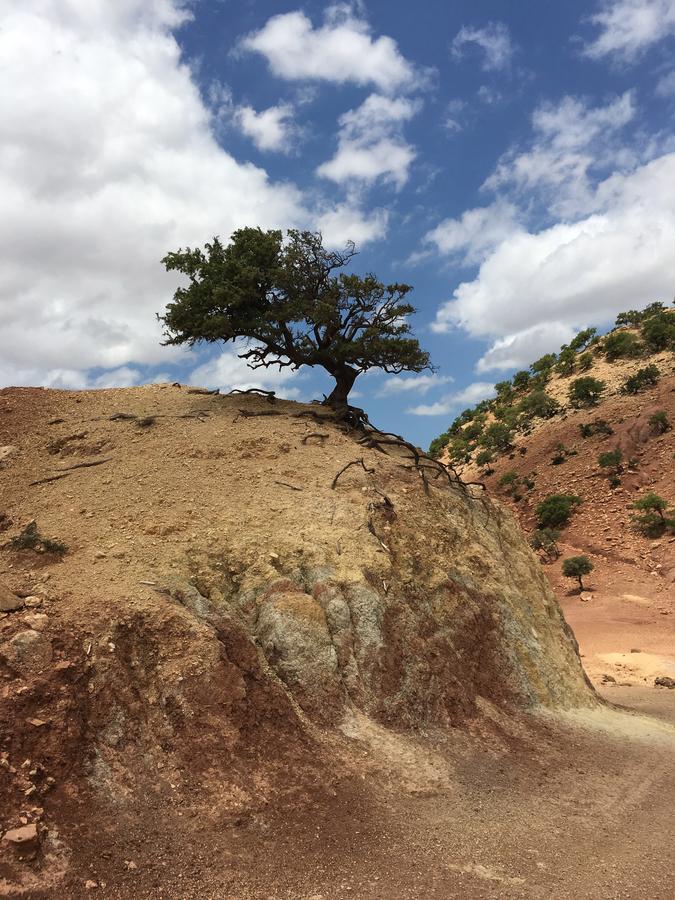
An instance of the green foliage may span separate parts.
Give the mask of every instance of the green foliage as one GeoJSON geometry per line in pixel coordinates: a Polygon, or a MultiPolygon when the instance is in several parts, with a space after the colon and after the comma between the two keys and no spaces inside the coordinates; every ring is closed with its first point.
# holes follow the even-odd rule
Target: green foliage
{"type": "Polygon", "coordinates": [[[504,380],[495,384],[494,386],[497,396],[497,400],[500,402],[506,403],[510,402],[513,397],[514,392],[513,390],[513,386],[510,380],[504,380]]]}
{"type": "Polygon", "coordinates": [[[513,386],[516,390],[521,390],[526,389],[529,385],[531,378],[531,376],[529,372],[525,370],[521,370],[514,375],[512,380],[513,386]]]}
{"type": "Polygon", "coordinates": [[[488,450],[481,450],[476,456],[475,461],[477,465],[485,467],[489,467],[490,463],[493,461],[494,457],[492,452],[488,450]]]}
{"type": "Polygon", "coordinates": [[[554,528],[561,527],[567,524],[575,508],[582,503],[582,499],[576,495],[566,494],[552,494],[540,502],[536,508],[536,512],[539,528],[554,528]]]}
{"type": "Polygon", "coordinates": [[[32,521],[24,528],[20,534],[9,541],[8,545],[11,550],[31,550],[38,553],[52,553],[61,555],[66,553],[68,549],[67,545],[59,541],[43,537],[39,532],[35,521],[32,521]]]}
{"type": "Polygon", "coordinates": [[[516,470],[509,470],[502,475],[498,480],[498,485],[501,487],[509,487],[514,485],[518,480],[518,476],[516,470]]]}
{"type": "Polygon", "coordinates": [[[534,531],[530,538],[530,544],[534,550],[540,550],[544,552],[549,561],[559,558],[561,552],[557,543],[561,535],[559,530],[551,528],[542,528],[534,531]]]}
{"type": "Polygon", "coordinates": [[[578,580],[580,589],[583,590],[583,586],[582,577],[589,574],[595,568],[589,557],[585,555],[578,555],[580,556],[569,557],[563,561],[562,573],[566,577],[575,578],[578,580]]]}
{"type": "Polygon", "coordinates": [[[594,359],[592,352],[588,352],[581,354],[578,358],[577,363],[578,371],[583,372],[589,371],[593,367],[594,359]]]}
{"type": "Polygon", "coordinates": [[[556,363],[557,357],[555,353],[549,353],[541,357],[530,366],[531,373],[535,376],[540,375],[549,376],[551,370],[556,363]]]}
{"type": "Polygon", "coordinates": [[[618,474],[609,475],[608,482],[611,488],[617,488],[621,483],[621,479],[618,474]]]}
{"type": "Polygon", "coordinates": [[[598,403],[605,386],[604,382],[591,376],[583,376],[576,379],[571,383],[568,394],[572,406],[577,408],[594,406],[598,403]]]}
{"type": "Polygon", "coordinates": [[[659,410],[650,416],[649,423],[652,428],[659,434],[663,434],[672,429],[672,426],[668,418],[667,413],[663,410],[659,410]]]}
{"type": "Polygon", "coordinates": [[[539,389],[533,391],[522,399],[518,405],[518,410],[528,418],[537,417],[548,419],[555,415],[560,409],[560,404],[543,390],[539,389]]]}
{"type": "Polygon", "coordinates": [[[599,454],[598,459],[598,465],[603,468],[613,469],[618,472],[622,464],[622,452],[618,447],[616,449],[599,454]]]}
{"type": "Polygon", "coordinates": [[[597,434],[608,435],[612,435],[614,432],[610,425],[604,419],[597,419],[590,423],[583,423],[579,425],[581,436],[584,438],[588,438],[597,434]]]}
{"type": "Polygon", "coordinates": [[[635,310],[628,310],[630,311],[623,312],[618,315],[615,323],[616,327],[628,326],[631,327],[637,326],[642,320],[642,312],[635,310]]]}
{"type": "Polygon", "coordinates": [[[671,347],[675,347],[675,315],[667,312],[661,312],[653,315],[645,320],[642,325],[641,332],[643,338],[648,348],[653,352],[660,352],[671,347]]]}
{"type": "Polygon", "coordinates": [[[603,343],[603,349],[608,361],[612,362],[620,358],[634,358],[640,356],[643,351],[643,347],[635,335],[627,331],[617,331],[606,336],[603,343]]]}
{"type": "Polygon", "coordinates": [[[652,364],[641,368],[635,373],[626,379],[621,389],[622,393],[634,395],[648,388],[657,384],[660,376],[660,370],[656,365],[652,364]]]}
{"type": "Polygon", "coordinates": [[[578,352],[583,350],[593,341],[597,334],[597,329],[592,327],[578,332],[570,342],[569,346],[573,351],[578,352]]]}
{"type": "Polygon", "coordinates": [[[448,432],[445,432],[432,440],[429,446],[428,454],[433,458],[438,458],[442,453],[447,444],[450,439],[448,432]]]}
{"type": "Polygon", "coordinates": [[[570,345],[567,347],[561,348],[555,368],[556,372],[565,377],[570,375],[574,372],[577,360],[577,355],[570,345]]]}
{"type": "Polygon", "coordinates": [[[643,533],[649,536],[657,536],[662,533],[668,528],[675,528],[675,509],[669,507],[668,501],[654,492],[648,492],[632,505],[634,509],[638,510],[642,515],[634,516],[634,522],[643,533]]]}
{"type": "Polygon", "coordinates": [[[285,242],[281,231],[252,228],[237,229],[226,246],[217,237],[203,249],[187,249],[169,253],[162,259],[167,271],[175,271],[186,277],[188,283],[177,288],[164,316],[159,317],[165,328],[166,345],[247,339],[251,342],[241,356],[253,369],[273,365],[281,367],[322,366],[336,379],[336,387],[327,401],[336,406],[345,405],[356,376],[374,367],[389,373],[419,372],[430,367],[429,357],[411,335],[408,317],[416,310],[404,299],[411,289],[407,284],[384,284],[370,274],[363,277],[339,271],[356,255],[353,243],[343,253],[324,249],[321,235],[306,231],[288,230],[285,242]]]}
{"type": "Polygon", "coordinates": [[[473,445],[461,434],[452,436],[447,446],[447,451],[451,461],[464,463],[470,460],[473,445]]]}
{"type": "Polygon", "coordinates": [[[483,447],[489,450],[497,452],[501,452],[507,449],[511,446],[513,435],[513,431],[506,423],[500,422],[494,422],[485,428],[478,442],[483,447]]]}

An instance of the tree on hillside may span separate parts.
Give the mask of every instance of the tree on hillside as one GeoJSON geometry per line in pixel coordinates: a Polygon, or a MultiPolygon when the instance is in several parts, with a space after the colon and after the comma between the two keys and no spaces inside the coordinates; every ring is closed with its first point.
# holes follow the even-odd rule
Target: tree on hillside
{"type": "Polygon", "coordinates": [[[580,591],[584,590],[582,579],[583,576],[589,574],[595,568],[588,556],[584,555],[569,557],[563,561],[563,565],[562,572],[565,577],[577,578],[580,591]]]}
{"type": "Polygon", "coordinates": [[[557,528],[565,526],[568,522],[574,509],[582,503],[582,498],[576,495],[564,494],[553,494],[548,496],[537,505],[536,512],[539,528],[557,528]]]}
{"type": "Polygon", "coordinates": [[[349,393],[358,375],[375,367],[392,374],[430,370],[429,357],[412,335],[406,318],[416,310],[404,299],[411,289],[407,284],[383,284],[371,274],[361,276],[339,272],[357,253],[352,242],[342,252],[324,249],[321,233],[289,230],[284,241],[282,231],[247,227],[234,232],[228,245],[216,238],[203,249],[187,249],[168,253],[163,262],[168,271],[176,271],[187,277],[187,284],[177,288],[164,316],[159,317],[165,328],[166,344],[248,340],[247,349],[239,355],[251,368],[321,366],[335,379],[335,387],[326,401],[337,410],[346,411],[349,393]]]}
{"type": "Polygon", "coordinates": [[[667,527],[675,528],[675,509],[670,508],[667,500],[652,491],[645,494],[637,501],[631,505],[643,514],[635,517],[636,524],[647,536],[656,536],[662,533],[667,527]]]}
{"type": "Polygon", "coordinates": [[[576,408],[594,406],[598,403],[605,386],[604,382],[591,376],[583,376],[574,380],[571,384],[568,393],[571,404],[576,408]]]}

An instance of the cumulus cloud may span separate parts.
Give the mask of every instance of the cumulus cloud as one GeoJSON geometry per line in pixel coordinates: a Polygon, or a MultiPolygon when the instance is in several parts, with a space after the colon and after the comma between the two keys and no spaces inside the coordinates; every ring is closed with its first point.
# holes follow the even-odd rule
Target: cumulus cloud
{"type": "Polygon", "coordinates": [[[337,183],[360,181],[368,184],[380,178],[393,182],[398,188],[407,181],[409,168],[416,155],[414,148],[405,141],[401,134],[401,126],[418,112],[419,106],[417,102],[404,98],[392,98],[379,94],[372,94],[358,107],[342,115],[339,120],[338,148],[333,158],[319,166],[316,173],[337,183]]]}
{"type": "Polygon", "coordinates": [[[589,17],[589,22],[599,30],[596,37],[585,45],[583,51],[589,58],[598,59],[608,57],[626,61],[633,61],[651,47],[665,38],[675,34],[675,0],[605,0],[601,4],[598,12],[589,17]]]}
{"type": "Polygon", "coordinates": [[[325,245],[329,247],[344,247],[347,241],[353,241],[357,246],[361,246],[373,240],[383,238],[387,232],[388,211],[383,209],[375,209],[366,214],[355,197],[329,208],[317,214],[316,221],[316,226],[322,234],[325,245]]]}
{"type": "Polygon", "coordinates": [[[385,378],[377,392],[377,397],[386,397],[403,393],[408,394],[413,393],[423,395],[427,394],[430,390],[453,382],[455,380],[450,376],[441,376],[434,373],[404,377],[398,376],[385,378]]]}
{"type": "Polygon", "coordinates": [[[276,367],[251,369],[244,360],[236,356],[245,346],[239,341],[233,347],[229,347],[208,361],[195,368],[190,374],[187,383],[213,389],[218,388],[225,392],[236,388],[243,390],[254,388],[277,391],[286,398],[293,399],[299,397],[300,393],[297,383],[304,375],[287,367],[280,369],[276,367]]]}
{"type": "Polygon", "coordinates": [[[495,396],[494,384],[487,382],[474,382],[458,392],[447,395],[436,403],[418,405],[407,409],[407,413],[418,416],[432,416],[447,415],[463,407],[472,406],[481,400],[490,398],[495,396]]]}
{"type": "Polygon", "coordinates": [[[272,151],[289,152],[292,147],[292,138],[294,133],[293,120],[293,108],[288,104],[280,104],[258,112],[250,106],[242,106],[237,109],[234,115],[235,121],[243,133],[249,137],[261,151],[272,151]]]}
{"type": "Polygon", "coordinates": [[[497,370],[503,370],[527,367],[534,361],[546,353],[557,352],[559,348],[573,338],[575,331],[570,325],[559,322],[544,322],[497,340],[481,358],[476,367],[476,371],[480,373],[497,370]]]}
{"type": "Polygon", "coordinates": [[[451,55],[457,59],[461,59],[465,54],[467,45],[475,45],[482,51],[483,57],[482,68],[486,71],[494,71],[508,67],[515,51],[508,27],[503,22],[490,22],[483,28],[466,26],[462,27],[453,40],[451,46],[451,55]]]}
{"type": "Polygon", "coordinates": [[[675,97],[675,68],[660,77],[656,87],[656,95],[663,98],[670,98],[675,97]]]}
{"type": "Polygon", "coordinates": [[[0,225],[0,302],[3,312],[0,353],[7,370],[30,371],[34,383],[75,383],[72,373],[96,367],[117,370],[130,364],[153,364],[180,356],[181,349],[160,347],[160,329],[154,318],[173,294],[175,276],[164,273],[159,261],[168,250],[201,242],[217,233],[227,235],[238,226],[260,224],[269,228],[308,220],[302,197],[292,185],[272,183],[263,169],[238,162],[220,147],[212,135],[210,117],[171,31],[185,19],[183,4],[166,0],[56,4],[25,0],[4,11],[0,42],[5,90],[0,91],[0,194],[4,200],[0,225]]]}
{"type": "Polygon", "coordinates": [[[635,117],[635,106],[632,92],[628,91],[603,106],[591,107],[583,99],[567,96],[555,104],[544,103],[535,110],[532,117],[533,137],[528,149],[516,148],[507,152],[484,184],[485,189],[509,188],[521,192],[543,191],[551,209],[564,215],[576,211],[587,203],[591,187],[589,173],[591,169],[610,168],[620,162],[624,164],[634,161],[619,138],[620,131],[635,117]],[[554,199],[551,193],[554,189],[558,192],[554,199]]]}
{"type": "Polygon", "coordinates": [[[519,228],[517,211],[514,205],[505,201],[499,200],[489,206],[465,211],[460,218],[445,220],[426,234],[423,240],[425,244],[432,245],[439,254],[457,257],[467,264],[476,264],[508,237],[512,236],[519,228]]]}
{"type": "Polygon", "coordinates": [[[298,11],[272,16],[261,29],[247,36],[241,43],[242,49],[263,54],[275,75],[286,80],[315,80],[339,83],[353,83],[364,86],[373,85],[383,92],[396,91],[412,87],[419,83],[420,76],[400,52],[395,41],[387,36],[373,37],[370,27],[357,8],[350,4],[336,4],[329,7],[322,25],[315,27],[305,13],[298,11]]]}
{"type": "Polygon", "coordinates": [[[473,336],[498,340],[479,365],[481,369],[492,368],[500,353],[510,350],[504,339],[516,343],[533,325],[579,327],[611,321],[618,311],[633,307],[640,298],[670,300],[675,284],[675,193],[671,190],[675,180],[675,154],[670,152],[626,174],[616,173],[599,184],[589,201],[589,214],[572,221],[559,223],[532,233],[520,231],[503,241],[483,262],[475,279],[459,285],[452,298],[439,309],[433,329],[441,333],[460,326],[473,336]]]}

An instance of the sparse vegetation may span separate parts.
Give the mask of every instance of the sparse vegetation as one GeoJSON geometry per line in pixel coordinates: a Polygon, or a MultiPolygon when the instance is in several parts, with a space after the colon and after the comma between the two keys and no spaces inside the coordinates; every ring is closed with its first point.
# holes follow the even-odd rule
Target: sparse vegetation
{"type": "Polygon", "coordinates": [[[634,395],[644,390],[657,384],[660,376],[660,371],[656,365],[652,364],[641,368],[626,379],[622,387],[622,393],[634,395]]]}
{"type": "Polygon", "coordinates": [[[605,388],[604,382],[591,376],[583,376],[574,380],[571,384],[569,390],[569,398],[571,403],[575,408],[584,407],[589,407],[597,405],[602,394],[605,388]]]}
{"type": "Polygon", "coordinates": [[[552,494],[539,503],[536,508],[536,512],[539,528],[557,528],[565,526],[569,521],[574,510],[582,501],[580,496],[568,494],[552,494]]]}
{"type": "Polygon", "coordinates": [[[562,571],[564,576],[570,578],[577,578],[579,585],[579,590],[583,592],[583,576],[588,575],[595,568],[589,557],[585,555],[569,557],[563,561],[562,571]]]}
{"type": "Polygon", "coordinates": [[[561,554],[560,548],[558,546],[557,542],[561,534],[559,530],[548,527],[535,530],[530,537],[530,544],[534,550],[541,551],[545,554],[546,558],[550,561],[558,559],[561,554]]]}
{"type": "Polygon", "coordinates": [[[619,474],[622,469],[622,451],[617,447],[616,449],[602,453],[598,457],[598,465],[602,468],[609,469],[613,475],[619,474]]]}
{"type": "Polygon", "coordinates": [[[13,550],[30,550],[39,553],[51,553],[62,555],[66,553],[68,549],[67,545],[59,541],[42,536],[38,530],[37,523],[33,520],[22,530],[20,534],[11,539],[6,546],[13,550]]]}
{"type": "Polygon", "coordinates": [[[659,410],[650,416],[649,423],[653,430],[659,434],[663,434],[672,429],[672,426],[668,418],[667,413],[663,410],[659,410]]]}
{"type": "Polygon", "coordinates": [[[675,509],[669,507],[669,502],[654,492],[648,492],[631,506],[642,514],[634,516],[634,521],[640,531],[651,537],[659,536],[668,528],[675,528],[675,509]]]}
{"type": "Polygon", "coordinates": [[[642,337],[650,351],[655,353],[660,352],[669,348],[675,348],[675,315],[664,311],[659,311],[644,321],[641,328],[642,337]]]}
{"type": "Polygon", "coordinates": [[[567,449],[564,444],[559,442],[554,449],[554,454],[551,459],[551,465],[560,465],[567,461],[568,458],[577,455],[577,451],[573,449],[567,449]]]}
{"type": "Polygon", "coordinates": [[[590,423],[583,423],[579,425],[581,436],[584,438],[588,438],[598,434],[607,435],[611,435],[614,433],[612,427],[603,419],[597,419],[590,423]]]}
{"type": "Polygon", "coordinates": [[[609,362],[613,362],[618,359],[625,358],[634,358],[639,357],[642,353],[644,348],[640,342],[633,333],[626,331],[613,332],[606,336],[603,343],[603,349],[606,357],[609,362]]]}
{"type": "Polygon", "coordinates": [[[594,358],[592,352],[588,352],[581,354],[578,358],[577,364],[579,372],[584,372],[589,371],[592,367],[594,362],[594,358]]]}

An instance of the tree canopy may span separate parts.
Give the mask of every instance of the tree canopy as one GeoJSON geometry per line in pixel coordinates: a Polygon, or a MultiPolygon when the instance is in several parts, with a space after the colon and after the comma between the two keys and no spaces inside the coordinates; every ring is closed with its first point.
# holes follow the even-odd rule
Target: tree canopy
{"type": "Polygon", "coordinates": [[[336,386],[326,401],[336,408],[346,408],[348,395],[358,375],[374,367],[396,375],[405,371],[419,372],[431,368],[428,355],[413,336],[406,318],[416,310],[405,299],[412,287],[405,284],[383,284],[372,273],[362,276],[340,272],[356,254],[353,242],[342,252],[325,249],[321,234],[289,229],[285,241],[281,231],[247,227],[234,232],[228,245],[216,237],[202,249],[182,249],[169,253],[162,261],[168,271],[177,270],[188,278],[188,284],[178,287],[164,315],[159,317],[165,328],[165,344],[247,340],[246,349],[239,354],[252,368],[321,366],[335,378],[336,386]]]}

